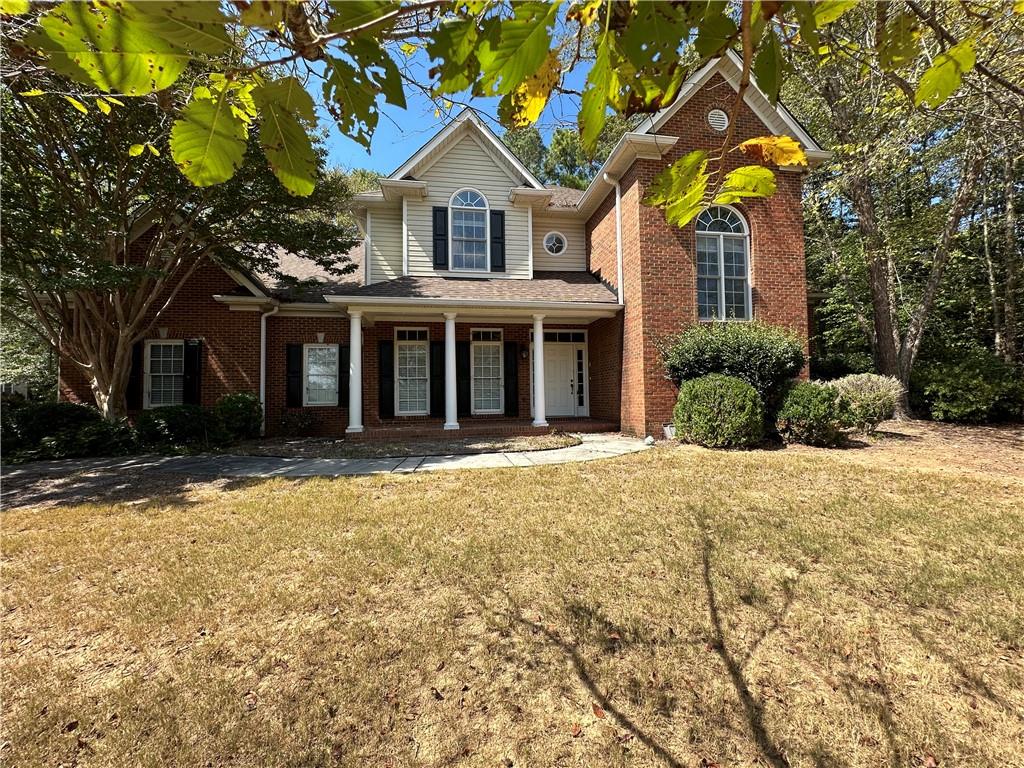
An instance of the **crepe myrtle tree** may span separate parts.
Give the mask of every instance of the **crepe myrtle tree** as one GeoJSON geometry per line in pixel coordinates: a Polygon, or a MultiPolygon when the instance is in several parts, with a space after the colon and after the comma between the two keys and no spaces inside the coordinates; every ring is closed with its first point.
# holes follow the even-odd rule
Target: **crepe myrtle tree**
{"type": "MultiPolygon", "coordinates": [[[[56,77],[46,78],[47,95],[32,97],[19,95],[26,85],[5,83],[1,94],[4,126],[18,126],[5,131],[2,170],[3,321],[33,329],[89,380],[97,407],[109,420],[124,417],[133,345],[151,332],[188,278],[206,261],[245,272],[276,275],[278,247],[304,255],[331,273],[341,274],[354,268],[342,255],[357,241],[352,220],[337,215],[349,198],[345,175],[323,173],[323,150],[314,142],[314,188],[304,198],[289,194],[257,152],[248,152],[231,178],[210,187],[195,187],[176,167],[167,148],[173,116],[188,93],[172,87],[142,98],[126,100],[117,109],[82,112],[56,92],[67,91],[69,84],[56,77]]],[[[246,140],[254,146],[260,139],[258,128],[246,140]]]]}
{"type": "MultiPolygon", "coordinates": [[[[318,119],[312,94],[345,135],[369,147],[383,101],[404,109],[407,90],[425,93],[446,109],[465,96],[499,97],[499,119],[510,128],[536,123],[553,93],[579,98],[579,134],[585,152],[593,154],[610,113],[627,116],[654,112],[674,101],[691,68],[734,49],[743,64],[733,110],[739,111],[753,72],[768,97],[775,102],[796,50],[824,58],[862,53],[858,48],[823,43],[823,33],[857,4],[856,0],[642,3],[619,0],[554,0],[550,2],[513,2],[509,0],[173,0],[31,3],[27,0],[2,0],[7,22],[5,76],[29,78],[48,68],[72,79],[78,87],[62,94],[79,110],[114,110],[126,99],[160,92],[183,81],[188,94],[176,107],[169,148],[177,167],[195,186],[227,182],[240,168],[257,125],[261,150],[281,183],[297,196],[312,193],[315,162],[312,140],[318,119]],[[581,91],[566,85],[566,74],[582,64],[589,68],[581,91]],[[198,63],[205,77],[183,77],[198,63]]],[[[878,36],[870,53],[893,72],[925,53],[930,65],[903,94],[915,105],[935,107],[959,89],[966,73],[975,71],[1006,92],[1023,89],[992,68],[992,16],[1004,10],[968,0],[951,10],[967,21],[951,34],[945,8],[908,2],[878,3],[878,36]]],[[[663,208],[669,221],[683,227],[707,205],[774,194],[774,165],[806,164],[802,149],[788,137],[759,137],[735,147],[730,127],[718,152],[693,151],[665,170],[650,188],[647,203],[663,208]],[[725,174],[722,161],[728,152],[743,151],[752,163],[725,174]]],[[[1024,13],[1024,3],[1017,1],[1010,12],[1024,13]]],[[[42,94],[45,86],[21,91],[42,94]]]]}

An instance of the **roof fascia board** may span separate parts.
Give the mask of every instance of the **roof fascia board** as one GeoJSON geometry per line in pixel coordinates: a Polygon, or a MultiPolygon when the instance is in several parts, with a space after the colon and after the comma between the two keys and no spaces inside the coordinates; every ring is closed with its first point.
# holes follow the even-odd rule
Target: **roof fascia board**
{"type": "Polygon", "coordinates": [[[636,159],[659,159],[678,142],[678,137],[662,136],[637,132],[629,132],[622,136],[592,180],[574,209],[588,217],[593,208],[602,201],[611,188],[604,179],[605,174],[617,177],[621,176],[636,159]]]}
{"type": "Polygon", "coordinates": [[[622,308],[622,304],[607,302],[562,302],[540,301],[512,301],[497,299],[464,299],[381,297],[325,294],[323,298],[330,303],[364,306],[378,305],[391,307],[396,306],[403,306],[414,310],[419,307],[468,307],[529,310],[537,312],[547,310],[595,311],[604,310],[613,312],[622,308]]]}

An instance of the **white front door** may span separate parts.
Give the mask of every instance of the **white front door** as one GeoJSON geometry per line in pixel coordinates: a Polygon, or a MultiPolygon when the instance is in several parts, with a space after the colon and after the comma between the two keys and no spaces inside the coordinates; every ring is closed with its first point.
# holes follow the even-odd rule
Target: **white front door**
{"type": "Polygon", "coordinates": [[[574,396],[574,345],[553,343],[545,344],[544,367],[546,416],[576,416],[574,396]]]}

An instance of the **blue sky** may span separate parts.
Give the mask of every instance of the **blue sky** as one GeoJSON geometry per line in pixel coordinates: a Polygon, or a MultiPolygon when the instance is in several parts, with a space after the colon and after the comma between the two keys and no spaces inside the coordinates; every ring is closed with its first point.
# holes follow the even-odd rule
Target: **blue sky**
{"type": "MultiPolygon", "coordinates": [[[[321,113],[321,124],[329,128],[327,141],[329,165],[346,169],[365,168],[388,174],[397,168],[423,144],[427,142],[447,121],[448,115],[435,116],[435,105],[423,92],[406,89],[407,109],[403,110],[384,103],[382,98],[378,102],[381,114],[368,152],[361,144],[342,135],[333,121],[325,112],[321,113]]],[[[547,142],[555,127],[575,124],[579,107],[579,98],[574,96],[556,95],[547,105],[537,124],[547,142]]],[[[461,111],[464,103],[476,109],[499,135],[504,132],[496,120],[499,98],[474,98],[467,93],[459,96],[451,110],[451,116],[461,111]]],[[[409,74],[424,84],[428,83],[429,63],[425,54],[417,53],[408,63],[409,74]]],[[[563,84],[572,90],[582,91],[588,65],[581,65],[567,75],[563,84]]]]}

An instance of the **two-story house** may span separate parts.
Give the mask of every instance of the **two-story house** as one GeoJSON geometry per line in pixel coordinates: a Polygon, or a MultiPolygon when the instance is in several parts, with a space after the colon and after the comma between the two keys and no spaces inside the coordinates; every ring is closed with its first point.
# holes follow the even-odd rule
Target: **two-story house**
{"type": "MultiPolygon", "coordinates": [[[[718,149],[727,130],[739,78],[738,59],[730,55],[707,64],[689,79],[675,102],[620,140],[586,191],[543,185],[472,110],[463,111],[371,192],[355,196],[354,207],[365,241],[350,255],[360,267],[347,281],[327,280],[301,295],[278,288],[258,276],[230,273],[211,264],[196,272],[138,350],[128,401],[132,410],[184,402],[211,404],[228,391],[259,392],[269,434],[279,431],[286,413],[305,413],[317,434],[377,436],[488,431],[496,433],[620,428],[632,434],[657,434],[671,416],[675,393],[660,361],[659,340],[689,324],[724,318],[734,322],[755,318],[807,334],[800,169],[777,168],[777,194],[737,206],[712,206],[683,230],[667,224],[662,212],[642,203],[650,182],[666,165],[695,148],[718,149]]],[[[812,163],[827,156],[782,105],[773,106],[754,84],[747,92],[733,129],[735,142],[765,134],[788,135],[801,142],[812,163]]],[[[88,386],[72,371],[64,370],[64,395],[89,402],[88,386]]],[[[300,278],[318,277],[303,260],[283,253],[281,269],[300,278]]],[[[750,162],[731,152],[727,168],[750,162]]]]}

